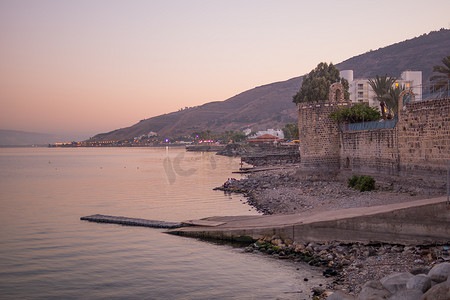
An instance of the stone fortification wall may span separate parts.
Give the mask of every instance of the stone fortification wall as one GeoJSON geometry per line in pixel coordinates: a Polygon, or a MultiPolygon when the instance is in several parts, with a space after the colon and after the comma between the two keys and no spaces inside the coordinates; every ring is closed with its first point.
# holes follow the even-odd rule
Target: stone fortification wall
{"type": "Polygon", "coordinates": [[[403,173],[422,173],[440,176],[446,175],[446,167],[447,163],[450,159],[450,98],[444,98],[410,103],[405,108],[400,111],[397,127],[398,133],[398,146],[400,161],[400,171],[403,173]]]}
{"type": "Polygon", "coordinates": [[[446,174],[447,161],[450,160],[450,98],[413,102],[400,110],[398,124],[392,129],[365,130],[359,131],[342,131],[342,142],[340,151],[341,169],[365,172],[372,172],[396,175],[442,176],[446,174]]]}
{"type": "Polygon", "coordinates": [[[341,165],[341,169],[363,172],[374,172],[393,175],[397,175],[399,170],[398,139],[397,130],[395,129],[381,129],[375,130],[353,131],[342,132],[342,142],[340,151],[341,165]]]}
{"type": "Polygon", "coordinates": [[[341,83],[335,83],[330,86],[328,102],[324,101],[301,103],[298,104],[298,119],[300,147],[301,166],[303,170],[327,172],[337,172],[340,167],[340,159],[339,142],[340,138],[338,124],[327,116],[332,112],[342,106],[349,106],[351,102],[344,100],[344,89],[341,83]]]}
{"type": "Polygon", "coordinates": [[[299,131],[300,149],[301,165],[304,170],[320,170],[337,171],[340,167],[340,155],[339,146],[340,140],[338,124],[327,116],[342,105],[351,105],[347,102],[314,102],[312,103],[302,103],[298,105],[299,117],[299,131]]]}
{"type": "Polygon", "coordinates": [[[398,123],[394,128],[356,131],[340,131],[336,123],[328,117],[329,113],[343,105],[350,105],[350,103],[333,101],[317,103],[299,104],[299,122],[301,165],[304,170],[324,171],[343,170],[394,175],[410,175],[443,177],[446,173],[447,163],[450,158],[450,98],[415,102],[409,104],[400,110],[398,123]]]}

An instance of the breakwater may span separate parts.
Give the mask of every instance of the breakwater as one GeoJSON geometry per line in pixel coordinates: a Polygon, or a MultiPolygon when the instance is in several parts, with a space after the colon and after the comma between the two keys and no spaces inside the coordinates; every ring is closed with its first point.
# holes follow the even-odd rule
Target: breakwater
{"type": "Polygon", "coordinates": [[[293,163],[297,164],[300,163],[300,159],[299,148],[297,144],[265,144],[254,146],[246,144],[229,144],[216,154],[220,155],[233,157],[240,156],[242,161],[253,166],[262,166],[281,165],[293,163]]]}
{"type": "Polygon", "coordinates": [[[225,145],[209,144],[199,144],[195,145],[186,145],[186,149],[187,151],[202,152],[215,152],[219,151],[225,147],[225,145]]]}

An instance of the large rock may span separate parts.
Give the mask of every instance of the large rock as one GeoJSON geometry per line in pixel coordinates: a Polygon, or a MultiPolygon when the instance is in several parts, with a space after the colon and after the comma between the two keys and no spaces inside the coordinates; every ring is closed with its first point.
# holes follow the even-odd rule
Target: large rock
{"type": "Polygon", "coordinates": [[[425,267],[417,267],[410,270],[410,273],[414,275],[425,274],[425,275],[429,273],[430,269],[431,268],[425,267]]]}
{"type": "Polygon", "coordinates": [[[442,263],[433,267],[428,274],[429,277],[434,281],[439,283],[443,282],[447,280],[450,274],[450,263],[442,263]]]}
{"type": "Polygon", "coordinates": [[[423,295],[420,300],[450,300],[450,280],[446,280],[448,281],[441,283],[434,286],[430,289],[424,294],[423,295]]]}
{"type": "Polygon", "coordinates": [[[422,293],[425,293],[431,286],[432,282],[431,278],[427,276],[424,274],[420,274],[413,277],[407,282],[406,287],[408,289],[416,289],[422,291],[422,293]]]}
{"type": "Polygon", "coordinates": [[[337,291],[335,292],[326,298],[328,300],[353,300],[356,299],[352,296],[346,294],[341,291],[337,291]]]}
{"type": "Polygon", "coordinates": [[[380,299],[388,299],[391,295],[391,293],[382,285],[380,281],[376,280],[372,280],[365,283],[361,291],[358,296],[357,300],[380,299]]]}
{"type": "Polygon", "coordinates": [[[408,272],[404,272],[402,273],[394,273],[385,277],[380,280],[381,283],[390,293],[395,294],[397,291],[406,289],[406,285],[409,280],[415,276],[408,272]]]}
{"type": "Polygon", "coordinates": [[[414,289],[406,289],[408,290],[403,290],[399,291],[388,299],[389,300],[420,300],[423,294],[420,290],[414,289]]]}

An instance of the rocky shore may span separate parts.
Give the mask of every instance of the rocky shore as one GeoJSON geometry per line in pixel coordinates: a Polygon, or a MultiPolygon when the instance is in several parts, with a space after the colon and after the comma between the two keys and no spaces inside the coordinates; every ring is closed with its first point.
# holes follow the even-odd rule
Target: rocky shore
{"type": "Polygon", "coordinates": [[[446,280],[450,277],[449,246],[439,245],[441,246],[432,245],[410,246],[383,244],[363,244],[359,243],[347,244],[331,242],[325,244],[311,243],[304,244],[281,240],[277,235],[272,237],[260,240],[247,247],[244,251],[251,252],[257,251],[275,256],[281,259],[288,259],[323,268],[323,276],[333,278],[332,283],[327,286],[318,286],[313,288],[312,293],[316,299],[405,299],[421,299],[422,295],[426,295],[425,299],[450,299],[450,281],[446,280]],[[447,295],[446,298],[439,297],[435,295],[447,295]]]}
{"type": "Polygon", "coordinates": [[[445,193],[445,186],[438,188],[413,180],[408,184],[403,181],[381,176],[376,177],[376,190],[362,193],[347,186],[347,178],[352,175],[343,173],[340,177],[336,177],[320,180],[307,180],[303,179],[296,165],[287,165],[283,168],[247,174],[247,177],[235,181],[226,187],[222,186],[215,189],[231,192],[242,193],[247,197],[248,203],[264,214],[281,214],[298,213],[313,210],[333,210],[347,208],[373,206],[404,202],[440,196],[445,193]]]}
{"type": "MultiPolygon", "coordinates": [[[[318,244],[314,243],[300,244],[282,240],[276,236],[256,242],[245,249],[249,252],[258,251],[284,259],[289,259],[323,267],[325,276],[335,279],[330,286],[316,287],[313,292],[316,298],[343,299],[419,299],[428,289],[422,288],[421,293],[406,291],[411,296],[395,296],[398,291],[406,290],[405,278],[421,274],[422,278],[436,265],[445,264],[450,261],[449,250],[450,245],[416,245],[412,246],[381,244],[343,244],[332,241],[326,244],[318,244]],[[412,274],[403,276],[401,288],[387,292],[382,282],[386,282],[385,278],[399,273],[412,274]]],[[[305,213],[355,207],[374,206],[423,199],[442,195],[444,191],[442,186],[437,187],[425,182],[413,182],[409,184],[401,179],[377,177],[376,191],[362,193],[346,186],[347,174],[325,180],[304,180],[295,165],[276,170],[257,172],[218,188],[228,193],[241,193],[246,196],[248,203],[264,214],[278,214],[305,213]]],[[[439,283],[430,279],[433,286],[439,283]]]]}

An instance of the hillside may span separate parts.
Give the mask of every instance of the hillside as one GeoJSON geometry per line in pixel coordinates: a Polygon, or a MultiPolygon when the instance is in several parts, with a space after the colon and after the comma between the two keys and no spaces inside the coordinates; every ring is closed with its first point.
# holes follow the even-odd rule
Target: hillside
{"type": "MultiPolygon", "coordinates": [[[[215,132],[234,129],[241,130],[250,126],[252,130],[258,130],[270,128],[282,128],[286,122],[296,122],[297,117],[295,105],[292,101],[292,97],[301,87],[302,77],[297,77],[288,80],[265,85],[246,91],[226,100],[207,103],[203,105],[181,111],[166,114],[143,120],[132,126],[96,135],[92,140],[121,140],[138,136],[152,131],[157,132],[160,136],[173,137],[188,136],[195,131],[208,130],[215,132]]],[[[427,82],[431,76],[433,66],[441,63],[442,58],[449,55],[450,43],[450,30],[441,29],[421,36],[356,56],[336,65],[341,70],[354,69],[354,77],[372,77],[376,74],[387,74],[398,77],[403,70],[419,70],[423,72],[423,82],[427,82]]]]}
{"type": "Polygon", "coordinates": [[[49,134],[29,132],[9,130],[0,130],[0,146],[20,146],[43,145],[47,145],[51,143],[55,143],[58,139],[55,135],[49,134]]]}
{"type": "Polygon", "coordinates": [[[155,131],[162,136],[169,136],[178,137],[192,134],[194,131],[209,130],[217,132],[227,130],[235,129],[240,130],[246,128],[249,124],[253,130],[272,128],[282,128],[286,122],[296,122],[296,115],[295,106],[291,101],[292,95],[296,93],[301,85],[301,79],[298,77],[286,81],[269,84],[246,91],[231,98],[225,101],[219,101],[207,103],[203,105],[176,112],[166,114],[143,120],[131,127],[120,129],[107,133],[97,135],[92,139],[109,140],[118,140],[130,137],[134,137],[151,131],[155,131]]]}
{"type": "Polygon", "coordinates": [[[432,70],[434,65],[442,64],[441,60],[444,57],[450,55],[450,30],[441,29],[441,30],[422,35],[419,37],[394,44],[380,49],[356,56],[336,65],[340,70],[353,69],[355,78],[368,78],[373,77],[377,74],[382,75],[387,74],[391,76],[400,77],[401,72],[408,70],[418,70],[422,71],[422,82],[426,83],[432,75],[432,70]]]}
{"type": "Polygon", "coordinates": [[[65,143],[85,139],[87,135],[83,134],[71,134],[67,135],[55,134],[43,133],[31,132],[12,130],[6,130],[0,129],[0,147],[23,146],[48,146],[48,144],[61,143],[65,143]]]}

